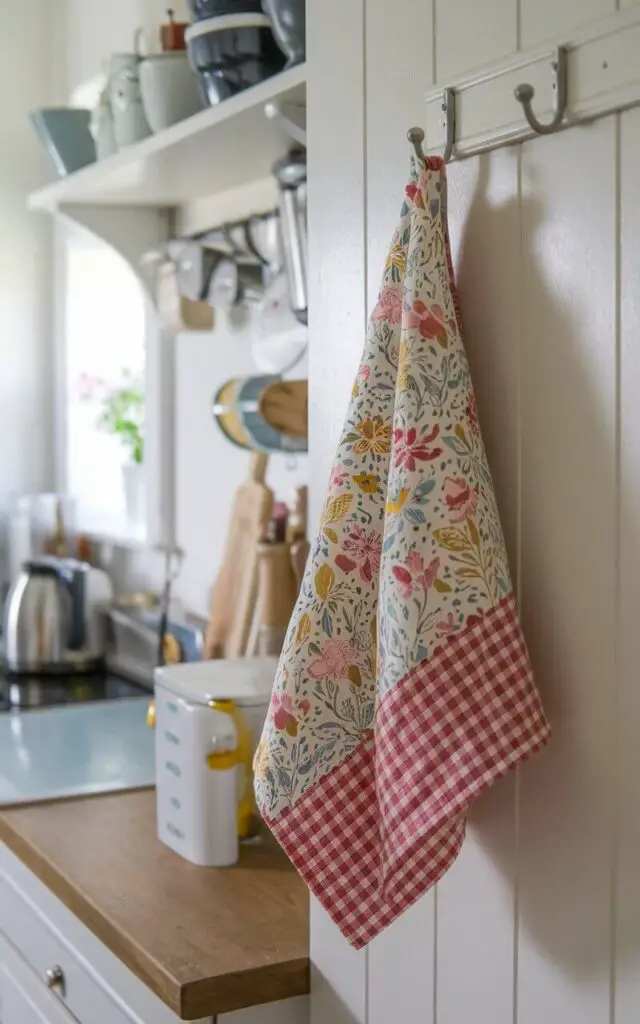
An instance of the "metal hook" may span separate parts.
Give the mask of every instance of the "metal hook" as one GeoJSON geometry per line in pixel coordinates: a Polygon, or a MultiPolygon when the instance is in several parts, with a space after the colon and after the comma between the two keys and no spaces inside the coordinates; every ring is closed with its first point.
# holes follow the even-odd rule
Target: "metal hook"
{"type": "Polygon", "coordinates": [[[443,95],[441,107],[443,115],[443,120],[445,131],[445,149],[443,154],[443,158],[446,164],[451,160],[453,153],[455,142],[456,119],[455,92],[453,88],[447,87],[443,89],[443,95]]]}
{"type": "Polygon", "coordinates": [[[407,133],[407,137],[409,141],[413,146],[416,158],[419,164],[424,164],[426,159],[423,147],[425,136],[424,130],[414,125],[407,133]]]}
{"type": "Polygon", "coordinates": [[[527,122],[537,134],[550,134],[556,131],[561,126],[567,105],[567,50],[563,47],[558,47],[552,65],[554,73],[554,116],[551,122],[544,124],[537,119],[533,111],[531,103],[535,93],[534,88],[528,83],[522,83],[513,91],[516,99],[522,106],[527,122]]]}
{"type": "MultiPolygon", "coordinates": [[[[442,105],[443,119],[443,126],[445,130],[445,147],[443,155],[444,162],[448,163],[452,156],[455,142],[455,91],[451,88],[444,88],[443,93],[442,105]]],[[[419,163],[424,163],[426,158],[423,147],[425,133],[420,127],[415,126],[408,131],[407,136],[414,148],[415,154],[419,163]]]]}

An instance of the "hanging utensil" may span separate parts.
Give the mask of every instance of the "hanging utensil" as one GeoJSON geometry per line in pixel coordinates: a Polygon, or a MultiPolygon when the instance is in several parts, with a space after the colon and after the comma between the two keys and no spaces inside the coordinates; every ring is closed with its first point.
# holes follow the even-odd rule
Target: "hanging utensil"
{"type": "Polygon", "coordinates": [[[229,310],[234,306],[244,301],[251,302],[259,301],[264,291],[263,282],[263,265],[241,262],[230,257],[222,257],[218,262],[211,275],[208,291],[208,302],[214,308],[219,308],[229,310]]]}
{"type": "Polygon", "coordinates": [[[306,153],[302,150],[295,150],[274,165],[272,169],[279,186],[279,204],[281,237],[285,264],[289,285],[289,295],[292,309],[297,319],[306,325],[308,317],[307,276],[307,256],[306,187],[307,176],[306,153]]]}

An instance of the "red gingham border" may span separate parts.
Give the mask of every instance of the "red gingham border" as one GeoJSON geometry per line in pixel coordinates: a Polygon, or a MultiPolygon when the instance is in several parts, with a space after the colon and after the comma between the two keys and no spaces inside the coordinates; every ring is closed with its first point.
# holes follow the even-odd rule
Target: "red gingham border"
{"type": "Polygon", "coordinates": [[[548,738],[549,728],[535,688],[513,597],[509,596],[478,622],[451,638],[430,660],[415,667],[382,699],[377,712],[375,742],[367,740],[293,805],[267,824],[307,884],[354,947],[361,948],[431,887],[452,864],[463,842],[467,809],[480,793],[540,748],[548,738]]]}

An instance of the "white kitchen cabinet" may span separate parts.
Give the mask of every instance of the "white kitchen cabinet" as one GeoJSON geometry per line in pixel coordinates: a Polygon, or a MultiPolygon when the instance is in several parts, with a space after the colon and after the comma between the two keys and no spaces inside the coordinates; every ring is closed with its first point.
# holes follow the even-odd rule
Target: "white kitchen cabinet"
{"type": "Polygon", "coordinates": [[[0,934],[0,1024],[74,1024],[74,1020],[61,1003],[48,989],[4,938],[0,934]]]}
{"type": "MultiPolygon", "coordinates": [[[[0,843],[0,1024],[179,1024],[179,1018],[90,932],[19,859],[0,843]],[[64,985],[51,992],[46,985],[47,972],[56,968],[62,972],[64,985]]],[[[308,1000],[307,996],[266,1005],[202,1019],[194,1024],[308,1024],[308,1000]]]]}

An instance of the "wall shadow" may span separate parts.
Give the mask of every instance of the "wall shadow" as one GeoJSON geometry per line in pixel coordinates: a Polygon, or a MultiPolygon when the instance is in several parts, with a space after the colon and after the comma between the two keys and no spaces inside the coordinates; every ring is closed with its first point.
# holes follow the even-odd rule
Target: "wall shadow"
{"type": "MultiPolygon", "coordinates": [[[[520,925],[547,958],[574,977],[609,975],[614,906],[618,921],[616,954],[620,963],[638,959],[640,943],[640,871],[625,870],[625,900],[615,907],[616,807],[623,808],[626,856],[640,866],[640,814],[633,776],[620,772],[616,764],[616,687],[624,684],[615,678],[614,584],[611,588],[611,630],[600,630],[609,646],[603,657],[611,672],[596,696],[586,693],[583,711],[575,702],[580,680],[570,676],[576,672],[576,615],[558,597],[548,540],[531,510],[525,510],[525,570],[520,581],[522,618],[542,698],[554,730],[548,749],[519,771],[520,817],[519,853],[516,858],[520,925]]],[[[523,218],[528,230],[515,243],[525,246],[523,264],[528,275],[527,294],[536,298],[541,323],[554,323],[556,374],[566,385],[568,401],[581,411],[590,410],[590,470],[595,482],[615,479],[615,451],[612,441],[612,421],[606,417],[606,400],[594,387],[594,374],[581,353],[581,324],[572,309],[564,308],[540,267],[537,234],[543,227],[545,212],[541,200],[525,196],[497,206],[488,199],[489,161],[482,157],[473,197],[461,236],[456,271],[468,352],[490,464],[513,425],[507,402],[501,414],[501,388],[509,378],[510,367],[493,383],[488,379],[484,363],[494,330],[505,330],[497,312],[507,283],[498,277],[489,260],[484,228],[488,217],[504,220],[506,234],[523,218]]],[[[514,786],[502,783],[472,810],[468,828],[510,881],[514,875],[514,786]]],[[[496,486],[511,555],[517,550],[517,466],[511,474],[496,474],[496,486]]],[[[640,567],[640,510],[633,507],[622,480],[618,502],[625,528],[625,555],[640,567]]],[[[557,508],[556,517],[559,530],[573,530],[576,515],[589,516],[589,494],[585,491],[583,508],[557,508]]],[[[640,750],[640,717],[624,722],[624,742],[630,749],[640,750]]],[[[534,504],[543,511],[545,503],[557,501],[557,494],[539,493],[534,504]]],[[[568,461],[572,459],[571,437],[558,437],[568,461]]],[[[537,344],[531,325],[524,333],[523,346],[537,344]]],[[[611,497],[611,530],[616,533],[616,501],[611,497]]],[[[575,585],[583,587],[587,577],[581,565],[575,585]]],[[[535,398],[545,408],[546,394],[542,385],[535,398]]],[[[514,324],[513,345],[520,344],[520,325],[514,324]]],[[[593,582],[593,587],[609,586],[611,579],[593,582]]],[[[524,352],[524,365],[531,364],[531,352],[524,352]]],[[[520,472],[527,474],[526,449],[520,472]]],[[[540,524],[548,523],[552,515],[542,514],[540,524]]],[[[590,621],[584,621],[585,638],[589,635],[590,621]]]]}

